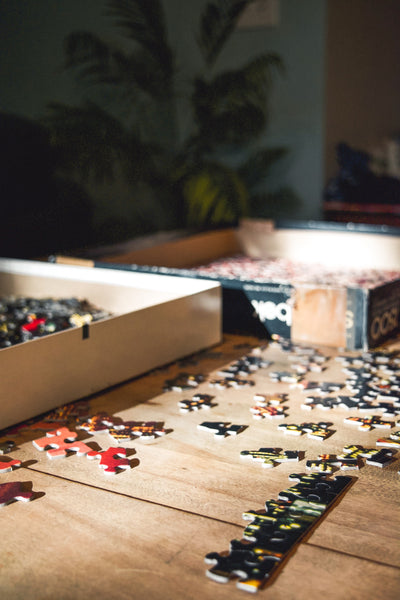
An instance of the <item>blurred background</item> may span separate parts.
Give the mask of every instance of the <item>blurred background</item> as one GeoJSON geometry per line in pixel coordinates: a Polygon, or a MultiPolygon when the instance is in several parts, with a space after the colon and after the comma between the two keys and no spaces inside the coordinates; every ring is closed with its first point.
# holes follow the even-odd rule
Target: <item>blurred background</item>
{"type": "Polygon", "coordinates": [[[320,220],[400,225],[400,72],[399,0],[219,0],[212,2],[201,0],[34,0],[0,0],[0,186],[1,218],[0,255],[26,258],[111,244],[157,232],[194,231],[234,226],[245,216],[276,219],[320,220]]]}

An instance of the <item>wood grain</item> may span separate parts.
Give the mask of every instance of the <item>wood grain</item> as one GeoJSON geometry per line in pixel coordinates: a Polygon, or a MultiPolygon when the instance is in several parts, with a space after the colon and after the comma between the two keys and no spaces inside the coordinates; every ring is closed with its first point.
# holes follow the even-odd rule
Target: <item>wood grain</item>
{"type": "MultiPolygon", "coordinates": [[[[238,590],[233,582],[219,585],[205,576],[204,556],[207,552],[228,550],[230,539],[240,538],[246,523],[242,518],[243,511],[262,509],[266,500],[276,498],[279,492],[289,487],[288,474],[305,471],[305,461],[322,453],[340,453],[346,443],[374,447],[377,439],[390,433],[379,429],[365,433],[342,422],[351,412],[341,408],[307,411],[301,408],[305,392],[270,381],[269,371],[287,368],[287,356],[275,348],[265,348],[260,341],[249,337],[225,336],[224,343],[187,361],[175,363],[90,398],[90,412],[104,411],[127,420],[162,421],[169,433],[149,443],[134,439],[125,444],[133,469],[113,476],[106,476],[95,461],[74,455],[52,461],[31,443],[45,432],[27,428],[8,433],[18,444],[12,455],[24,463],[20,469],[0,476],[0,481],[30,481],[38,497],[28,504],[17,502],[2,508],[2,547],[0,578],[0,595],[11,600],[33,597],[43,600],[58,597],[66,600],[94,598],[205,599],[246,598],[246,592],[238,590]],[[286,422],[329,421],[334,432],[325,442],[286,435],[277,430],[278,420],[255,420],[250,412],[254,393],[284,392],[288,394],[286,422]],[[248,377],[256,384],[249,388],[217,390],[209,385],[220,369],[255,348],[273,363],[248,377]],[[206,380],[195,390],[213,395],[214,408],[185,414],[179,412],[177,400],[192,397],[194,392],[163,391],[164,382],[182,372],[202,373],[206,380]],[[267,470],[240,457],[240,451],[266,446],[302,451],[299,463],[283,463],[267,470]],[[241,434],[216,441],[211,433],[196,429],[202,421],[230,422],[246,426],[241,434]]],[[[277,577],[260,592],[260,598],[312,600],[324,595],[327,599],[394,600],[398,597],[400,578],[399,454],[392,464],[383,469],[363,464],[359,471],[335,472],[353,476],[353,485],[284,564],[277,577]]],[[[323,349],[332,357],[325,372],[306,376],[311,380],[345,381],[340,364],[331,350],[323,349]]],[[[79,437],[95,450],[116,444],[107,432],[91,436],[82,430],[79,437]]]]}

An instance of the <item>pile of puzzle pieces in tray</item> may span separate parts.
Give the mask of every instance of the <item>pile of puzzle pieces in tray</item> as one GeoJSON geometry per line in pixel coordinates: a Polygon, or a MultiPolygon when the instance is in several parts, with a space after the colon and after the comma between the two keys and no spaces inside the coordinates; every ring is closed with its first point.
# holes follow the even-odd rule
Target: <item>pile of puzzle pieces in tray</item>
{"type": "MultiPolygon", "coordinates": [[[[200,373],[181,373],[165,381],[163,391],[183,394],[177,403],[181,416],[205,410],[210,411],[218,404],[210,389],[224,395],[233,390],[251,391],[256,384],[252,376],[261,369],[267,370],[263,381],[283,387],[281,392],[261,393],[253,389],[249,420],[274,423],[283,436],[306,436],[320,443],[334,434],[328,421],[306,419],[296,423],[289,422],[291,390],[300,391],[303,399],[300,409],[309,412],[344,410],[354,412],[343,419],[344,427],[348,428],[350,439],[341,452],[334,454],[317,452],[311,458],[300,451],[267,446],[239,451],[238,460],[257,463],[268,470],[282,463],[305,461],[305,473],[293,474],[288,478],[296,484],[280,493],[276,500],[266,500],[264,509],[247,511],[242,516],[251,523],[244,529],[242,540],[233,540],[228,550],[221,553],[211,552],[204,558],[208,566],[207,575],[215,581],[226,582],[236,578],[238,588],[253,592],[261,589],[286,560],[296,544],[311,530],[353,482],[353,477],[338,476],[329,478],[335,470],[358,470],[363,463],[382,468],[392,463],[400,444],[400,430],[392,431],[395,425],[400,426],[400,353],[385,351],[364,352],[357,356],[337,356],[344,376],[341,382],[325,381],[321,376],[331,358],[315,348],[302,346],[278,337],[207,376],[200,373]],[[365,447],[351,442],[351,427],[365,432],[382,429],[389,431],[388,436],[376,439],[376,447],[365,447]],[[267,348],[277,349],[285,359],[285,370],[274,370],[274,361],[265,358],[267,348]]],[[[125,443],[134,440],[153,441],[170,432],[161,421],[125,421],[119,417],[102,412],[91,415],[89,402],[79,401],[61,407],[38,419],[34,419],[18,427],[46,431],[45,435],[31,441],[35,449],[46,454],[49,459],[58,459],[72,454],[96,461],[105,474],[114,474],[129,470],[132,466],[125,443]],[[96,451],[78,437],[84,433],[93,436],[99,433],[108,433],[112,445],[96,451]]],[[[236,423],[207,420],[197,424],[197,431],[211,433],[216,441],[236,436],[249,427],[249,423],[236,423]]],[[[27,502],[37,496],[21,482],[0,483],[0,507],[18,500],[27,502]]],[[[0,475],[22,466],[19,460],[6,455],[18,449],[12,440],[0,441],[0,475]]]]}

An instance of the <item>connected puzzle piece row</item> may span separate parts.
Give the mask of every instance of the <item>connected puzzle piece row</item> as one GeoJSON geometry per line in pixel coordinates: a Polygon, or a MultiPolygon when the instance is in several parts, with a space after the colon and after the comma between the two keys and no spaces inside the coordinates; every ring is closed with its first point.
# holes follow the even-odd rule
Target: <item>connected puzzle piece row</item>
{"type": "Polygon", "coordinates": [[[352,481],[351,477],[339,476],[329,481],[323,473],[312,473],[308,475],[294,474],[288,478],[296,484],[279,493],[278,500],[267,500],[264,511],[248,511],[243,514],[243,518],[251,523],[244,529],[242,540],[231,540],[229,552],[211,552],[206,555],[205,562],[210,566],[206,572],[207,576],[217,582],[226,583],[235,578],[237,588],[250,592],[256,592],[264,586],[269,578],[274,574],[305,535],[309,533],[329,506],[347,490],[352,481]]]}

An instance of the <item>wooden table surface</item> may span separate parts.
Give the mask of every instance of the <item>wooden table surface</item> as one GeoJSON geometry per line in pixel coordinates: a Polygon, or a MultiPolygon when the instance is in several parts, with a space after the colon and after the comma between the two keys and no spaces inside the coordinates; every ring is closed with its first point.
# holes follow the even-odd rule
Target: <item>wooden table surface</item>
{"type": "MultiPolygon", "coordinates": [[[[226,599],[247,598],[249,594],[237,588],[234,581],[217,583],[206,576],[205,554],[228,550],[231,539],[240,539],[247,522],[242,519],[243,511],[263,509],[266,500],[277,498],[279,492],[289,487],[289,474],[306,472],[305,463],[322,452],[340,454],[347,443],[375,447],[377,438],[389,435],[390,431],[379,429],[363,432],[342,420],[355,412],[336,407],[328,412],[316,407],[311,413],[301,408],[305,392],[283,383],[271,383],[268,371],[288,369],[288,354],[253,337],[226,335],[220,345],[89,398],[90,415],[102,411],[126,420],[163,422],[168,432],[149,443],[138,439],[125,443],[132,468],[114,475],[104,474],[97,461],[73,454],[53,460],[31,443],[46,432],[29,426],[0,433],[0,442],[12,438],[17,446],[9,455],[22,461],[22,467],[0,475],[0,483],[22,481],[24,489],[35,493],[31,502],[17,501],[1,507],[0,597],[5,599],[112,600],[226,599]],[[209,386],[219,369],[256,350],[273,364],[250,375],[253,386],[220,390],[209,386]],[[254,394],[289,393],[285,420],[254,419],[250,411],[254,394]],[[253,450],[266,446],[303,452],[299,463],[282,463],[268,469],[239,455],[241,450],[253,450]],[[324,441],[286,435],[276,427],[280,422],[298,423],[306,421],[329,421],[334,434],[324,441]],[[193,392],[163,391],[164,382],[183,372],[204,375],[204,380],[193,392]],[[196,428],[203,420],[247,425],[243,432],[217,441],[211,433],[196,428]],[[213,394],[214,407],[184,414],[179,411],[178,400],[192,398],[195,392],[213,394]]],[[[391,464],[383,468],[362,464],[358,471],[337,471],[333,475],[352,476],[352,485],[285,562],[275,578],[257,593],[260,598],[279,600],[325,599],[396,600],[400,597],[399,451],[391,464]]],[[[307,373],[307,379],[344,382],[341,363],[334,359],[334,351],[323,350],[330,358],[323,373],[307,373]]],[[[95,449],[117,445],[107,432],[90,435],[80,429],[79,438],[95,449]]]]}

